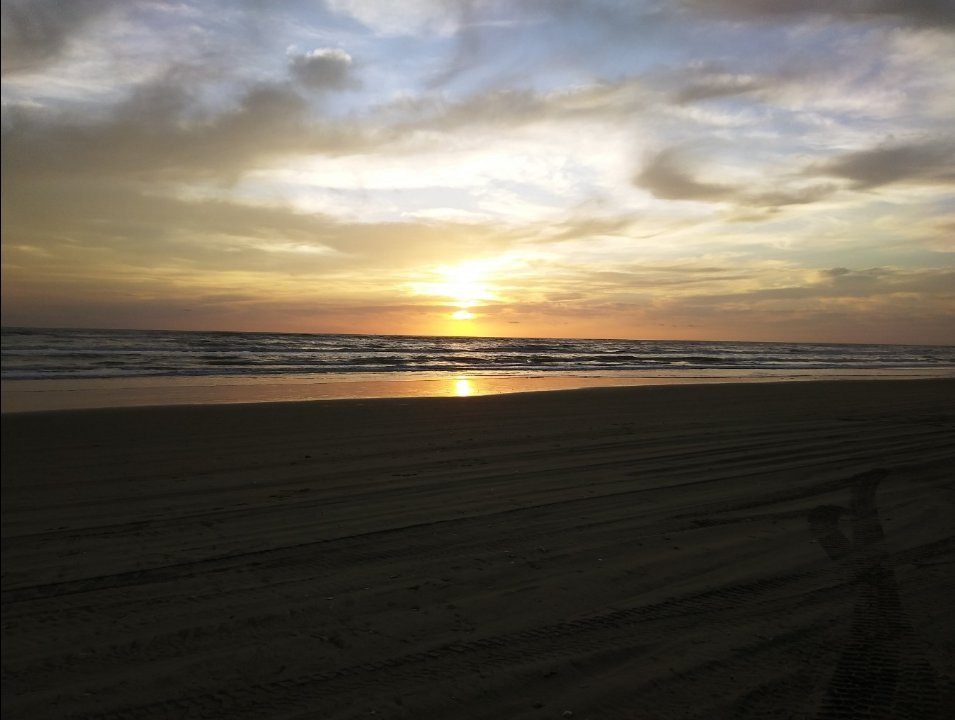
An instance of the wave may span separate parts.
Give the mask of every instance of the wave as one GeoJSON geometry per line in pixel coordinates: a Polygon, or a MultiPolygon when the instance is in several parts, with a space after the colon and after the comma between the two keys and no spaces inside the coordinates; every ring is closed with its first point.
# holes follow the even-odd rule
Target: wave
{"type": "Polygon", "coordinates": [[[213,332],[66,330],[3,328],[2,333],[2,378],[11,379],[208,376],[273,375],[442,372],[500,373],[731,370],[749,371],[774,370],[955,368],[955,348],[948,346],[906,346],[627,340],[529,339],[243,333],[213,332]]]}

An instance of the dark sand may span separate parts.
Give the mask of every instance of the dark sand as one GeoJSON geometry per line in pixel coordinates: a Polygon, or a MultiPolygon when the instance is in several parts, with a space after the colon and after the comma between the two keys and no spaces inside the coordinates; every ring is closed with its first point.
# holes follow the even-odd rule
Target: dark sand
{"type": "Polygon", "coordinates": [[[406,399],[6,414],[2,416],[3,556],[3,718],[627,718],[944,718],[955,704],[955,379],[650,387],[441,399],[406,399]]]}

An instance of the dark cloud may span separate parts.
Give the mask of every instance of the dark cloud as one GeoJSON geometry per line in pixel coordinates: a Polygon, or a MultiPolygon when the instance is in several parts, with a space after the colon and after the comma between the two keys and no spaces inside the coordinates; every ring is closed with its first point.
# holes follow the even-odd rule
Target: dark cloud
{"type": "Polygon", "coordinates": [[[580,273],[575,280],[582,286],[589,288],[592,294],[603,292],[647,293],[656,288],[698,286],[707,286],[732,280],[749,279],[751,276],[737,269],[714,267],[685,265],[655,266],[647,264],[621,264],[617,269],[580,273]]]}
{"type": "Polygon", "coordinates": [[[644,167],[634,178],[634,184],[648,191],[656,197],[663,199],[718,203],[728,203],[747,209],[758,209],[758,214],[749,214],[736,219],[750,221],[766,220],[773,213],[786,206],[811,204],[823,200],[837,190],[835,185],[828,183],[818,183],[766,190],[702,181],[695,178],[687,152],[681,147],[672,147],[664,150],[651,157],[644,167]]]}
{"type": "Polygon", "coordinates": [[[355,75],[351,56],[339,49],[321,48],[305,54],[293,56],[289,64],[290,73],[294,78],[307,87],[319,90],[342,90],[357,87],[359,83],[355,75]]]}
{"type": "Polygon", "coordinates": [[[701,72],[697,77],[693,79],[677,91],[674,96],[677,103],[681,104],[733,96],[750,93],[763,89],[766,86],[764,82],[753,77],[724,73],[701,72]]]}
{"type": "Polygon", "coordinates": [[[741,192],[738,198],[741,204],[758,207],[775,208],[794,205],[802,205],[814,203],[823,200],[837,190],[835,185],[828,183],[818,183],[812,185],[788,189],[759,192],[741,192]]]}
{"type": "Polygon", "coordinates": [[[315,152],[341,153],[356,144],[358,133],[354,128],[326,122],[310,114],[309,104],[293,87],[284,83],[261,83],[243,89],[231,105],[212,112],[197,103],[190,88],[177,74],[141,86],[108,113],[81,121],[74,113],[57,114],[26,107],[8,108],[3,129],[3,182],[55,175],[126,177],[131,179],[160,181],[198,177],[233,177],[271,156],[315,152]]]}
{"type": "MultiPolygon", "coordinates": [[[[3,323],[12,326],[127,328],[193,329],[278,332],[289,331],[354,332],[361,326],[372,332],[393,332],[395,327],[407,327],[417,317],[446,313],[448,308],[428,303],[390,303],[335,299],[325,285],[318,285],[305,292],[260,294],[211,291],[200,283],[176,284],[165,282],[159,277],[119,279],[106,287],[95,278],[74,274],[51,282],[48,278],[25,284],[20,277],[14,287],[5,282],[3,288],[3,323]]],[[[423,334],[429,329],[425,325],[417,329],[423,334]]]]}
{"type": "Polygon", "coordinates": [[[853,342],[871,342],[873,338],[894,338],[894,342],[923,342],[926,337],[934,338],[934,342],[955,342],[950,314],[946,314],[946,300],[955,284],[955,271],[943,268],[911,269],[876,267],[859,270],[844,268],[817,271],[815,281],[809,277],[805,283],[727,293],[707,292],[662,300],[655,308],[657,317],[671,322],[688,321],[699,323],[710,329],[721,327],[728,329],[745,326],[754,338],[765,333],[767,339],[792,339],[804,338],[816,341],[853,342]]]}
{"type": "Polygon", "coordinates": [[[734,199],[736,192],[731,186],[697,181],[686,167],[685,153],[680,148],[668,148],[653,156],[635,179],[635,183],[661,199],[688,200],[708,202],[717,202],[734,199]]]}
{"type": "Polygon", "coordinates": [[[552,232],[539,238],[534,242],[551,242],[607,235],[616,235],[629,232],[635,218],[628,215],[623,216],[607,217],[578,216],[561,223],[551,226],[552,232]]]}
{"type": "Polygon", "coordinates": [[[852,0],[844,1],[822,0],[685,0],[686,4],[695,10],[712,15],[721,15],[737,19],[760,19],[800,15],[819,14],[847,20],[862,20],[882,18],[893,19],[909,24],[924,26],[955,26],[955,5],[949,0],[852,0]]]}
{"type": "Polygon", "coordinates": [[[71,38],[115,7],[124,5],[123,0],[45,0],[41,2],[34,0],[4,0],[0,14],[2,21],[2,60],[3,74],[12,74],[35,69],[58,58],[68,45],[71,38]]]}
{"type": "Polygon", "coordinates": [[[948,140],[930,142],[885,146],[849,153],[810,168],[809,173],[817,172],[850,180],[857,189],[868,189],[898,182],[937,184],[955,184],[955,142],[948,140]]]}
{"type": "Polygon", "coordinates": [[[850,269],[843,267],[830,268],[832,269],[823,270],[822,273],[831,277],[836,277],[844,275],[851,273],[850,269]]]}
{"type": "Polygon", "coordinates": [[[898,294],[935,295],[955,287],[955,270],[942,268],[932,269],[906,269],[878,267],[857,270],[839,267],[815,271],[817,279],[803,284],[781,287],[763,288],[746,292],[706,295],[706,302],[715,307],[736,305],[746,303],[756,308],[765,303],[782,300],[795,300],[890,297],[898,294]]]}

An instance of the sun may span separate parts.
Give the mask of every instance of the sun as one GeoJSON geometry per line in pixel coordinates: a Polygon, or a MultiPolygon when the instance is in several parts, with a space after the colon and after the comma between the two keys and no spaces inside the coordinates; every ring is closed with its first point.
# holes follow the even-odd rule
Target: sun
{"type": "MultiPolygon", "coordinates": [[[[438,272],[442,275],[444,281],[438,284],[439,293],[451,299],[454,305],[464,311],[494,297],[488,284],[486,278],[490,268],[484,263],[473,261],[453,266],[446,266],[439,268],[438,272]]],[[[469,319],[463,316],[459,319],[469,319]]]]}
{"type": "Polygon", "coordinates": [[[445,298],[450,305],[458,309],[451,313],[451,318],[457,321],[467,321],[478,317],[473,310],[486,302],[498,299],[489,278],[495,267],[495,262],[474,260],[463,262],[455,265],[438,267],[434,271],[437,276],[436,282],[424,283],[414,283],[411,287],[416,294],[424,294],[445,298]]]}

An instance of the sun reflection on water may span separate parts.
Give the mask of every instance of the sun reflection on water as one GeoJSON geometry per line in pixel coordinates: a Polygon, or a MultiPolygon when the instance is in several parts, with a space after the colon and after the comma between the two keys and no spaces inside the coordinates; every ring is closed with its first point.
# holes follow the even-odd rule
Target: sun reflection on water
{"type": "Polygon", "coordinates": [[[472,395],[474,391],[470,379],[463,377],[459,377],[454,379],[454,395],[458,397],[467,397],[472,395]]]}

